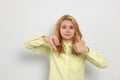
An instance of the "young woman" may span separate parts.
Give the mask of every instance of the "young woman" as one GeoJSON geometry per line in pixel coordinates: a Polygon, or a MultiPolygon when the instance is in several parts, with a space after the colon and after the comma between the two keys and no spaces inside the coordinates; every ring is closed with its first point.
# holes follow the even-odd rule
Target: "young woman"
{"type": "Polygon", "coordinates": [[[68,15],[63,15],[57,22],[55,28],[55,34],[52,36],[39,36],[33,37],[29,39],[25,40],[25,47],[37,53],[43,54],[48,56],[50,61],[50,71],[49,80],[84,80],[84,70],[85,62],[86,60],[98,67],[101,68],[105,68],[108,66],[107,62],[103,56],[99,53],[95,51],[89,47],[85,45],[85,44],[82,40],[82,35],[80,31],[79,26],[75,19],[72,16],[68,15]]]}

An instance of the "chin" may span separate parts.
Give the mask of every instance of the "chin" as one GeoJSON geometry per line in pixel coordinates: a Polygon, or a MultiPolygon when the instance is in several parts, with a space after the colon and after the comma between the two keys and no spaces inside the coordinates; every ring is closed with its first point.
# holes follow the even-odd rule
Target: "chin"
{"type": "Polygon", "coordinates": [[[72,39],[72,37],[65,37],[66,40],[68,40],[72,39]]]}

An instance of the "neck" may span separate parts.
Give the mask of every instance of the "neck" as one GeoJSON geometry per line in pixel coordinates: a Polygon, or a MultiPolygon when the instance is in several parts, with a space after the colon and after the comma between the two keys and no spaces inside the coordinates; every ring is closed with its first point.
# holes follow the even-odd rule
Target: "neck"
{"type": "Polygon", "coordinates": [[[64,43],[71,43],[73,41],[69,40],[63,40],[64,43]]]}

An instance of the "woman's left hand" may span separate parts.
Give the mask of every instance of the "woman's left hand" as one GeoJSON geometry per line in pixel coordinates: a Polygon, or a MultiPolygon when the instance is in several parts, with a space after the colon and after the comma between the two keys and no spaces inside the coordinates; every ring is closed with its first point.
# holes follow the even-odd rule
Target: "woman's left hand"
{"type": "Polygon", "coordinates": [[[89,52],[89,48],[81,41],[78,42],[73,45],[73,47],[75,51],[75,52],[79,54],[80,53],[85,53],[89,52]]]}

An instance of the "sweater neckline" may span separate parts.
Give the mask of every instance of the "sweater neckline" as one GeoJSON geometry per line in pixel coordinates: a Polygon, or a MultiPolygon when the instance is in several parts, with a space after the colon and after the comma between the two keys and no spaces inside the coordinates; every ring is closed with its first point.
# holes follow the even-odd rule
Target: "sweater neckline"
{"type": "Polygon", "coordinates": [[[72,42],[67,42],[69,43],[63,42],[65,46],[72,46],[72,42]]]}

